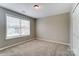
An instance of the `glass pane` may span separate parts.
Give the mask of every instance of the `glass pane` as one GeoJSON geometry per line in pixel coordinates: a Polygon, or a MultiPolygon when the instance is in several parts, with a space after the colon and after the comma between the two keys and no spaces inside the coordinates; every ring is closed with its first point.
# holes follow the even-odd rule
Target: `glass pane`
{"type": "Polygon", "coordinates": [[[7,38],[9,36],[16,36],[20,35],[20,19],[18,18],[12,17],[7,15],[6,17],[7,21],[7,32],[6,30],[7,34],[7,38]]]}
{"type": "Polygon", "coordinates": [[[26,35],[30,35],[30,21],[28,20],[21,20],[21,35],[24,35],[22,36],[26,35]]]}

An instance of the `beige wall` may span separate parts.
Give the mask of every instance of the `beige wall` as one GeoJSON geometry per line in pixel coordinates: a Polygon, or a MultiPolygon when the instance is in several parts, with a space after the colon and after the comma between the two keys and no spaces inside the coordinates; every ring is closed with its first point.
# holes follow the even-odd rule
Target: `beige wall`
{"type": "Polygon", "coordinates": [[[9,45],[15,44],[19,42],[20,42],[34,38],[35,38],[35,20],[34,19],[20,14],[16,12],[5,9],[0,7],[0,48],[2,48],[6,46],[11,46],[9,45]],[[17,38],[11,39],[6,40],[6,18],[5,14],[8,13],[9,13],[14,15],[18,17],[26,18],[26,19],[30,20],[30,27],[31,25],[30,29],[31,27],[30,32],[31,32],[30,36],[26,36],[17,38]]]}
{"type": "Polygon", "coordinates": [[[38,19],[37,19],[36,23],[37,21],[36,25],[36,28],[37,32],[36,30],[37,38],[41,38],[48,41],[53,42],[53,41],[61,43],[67,43],[68,45],[69,41],[69,20],[70,22],[69,17],[69,13],[64,13],[66,14],[63,14],[52,16],[47,17],[38,19]]]}

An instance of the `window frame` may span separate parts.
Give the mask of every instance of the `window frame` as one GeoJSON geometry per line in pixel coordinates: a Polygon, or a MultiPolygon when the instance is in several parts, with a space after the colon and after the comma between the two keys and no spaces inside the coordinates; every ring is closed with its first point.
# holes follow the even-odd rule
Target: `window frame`
{"type": "Polygon", "coordinates": [[[8,13],[4,16],[6,16],[6,39],[12,39],[17,38],[30,36],[31,34],[31,24],[30,20],[29,20],[26,18],[18,17],[14,15],[8,13]],[[20,27],[20,34],[17,36],[12,36],[8,37],[7,34],[7,16],[16,18],[20,19],[20,23],[19,21],[20,27]],[[24,20],[29,21],[29,27],[30,25],[29,29],[29,33],[30,31],[29,35],[22,35],[21,32],[22,32],[21,29],[21,20],[24,20]]]}

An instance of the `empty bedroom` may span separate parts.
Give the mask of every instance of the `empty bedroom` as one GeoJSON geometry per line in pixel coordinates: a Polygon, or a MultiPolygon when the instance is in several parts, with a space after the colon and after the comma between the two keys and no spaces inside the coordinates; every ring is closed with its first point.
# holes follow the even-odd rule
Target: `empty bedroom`
{"type": "Polygon", "coordinates": [[[79,4],[77,3],[0,3],[0,56],[79,56],[79,39],[78,41],[79,35],[79,4]]]}

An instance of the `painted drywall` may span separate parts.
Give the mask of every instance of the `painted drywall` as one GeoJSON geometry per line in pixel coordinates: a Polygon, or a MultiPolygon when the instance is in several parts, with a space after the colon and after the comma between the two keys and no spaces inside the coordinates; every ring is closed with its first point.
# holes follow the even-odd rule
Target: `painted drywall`
{"type": "Polygon", "coordinates": [[[69,13],[64,13],[66,14],[62,14],[53,16],[51,16],[43,18],[37,19],[36,24],[36,29],[37,31],[36,32],[37,38],[43,39],[44,40],[52,42],[64,43],[69,44],[69,24],[70,18],[69,17],[69,13]]]}
{"type": "Polygon", "coordinates": [[[77,5],[76,9],[75,6],[72,8],[75,8],[73,13],[72,11],[71,14],[71,26],[70,33],[71,33],[70,37],[70,41],[71,45],[70,45],[72,50],[76,56],[79,56],[79,5],[75,4],[76,5],[77,5]]]}
{"type": "Polygon", "coordinates": [[[10,10],[0,7],[0,48],[2,48],[6,46],[7,46],[18,43],[19,42],[23,42],[21,41],[28,40],[34,38],[35,38],[35,20],[34,19],[23,15],[10,10]],[[5,39],[6,35],[6,18],[5,14],[7,13],[12,14],[16,16],[17,17],[24,18],[30,20],[30,24],[31,28],[30,26],[31,30],[30,28],[30,34],[31,32],[30,36],[26,36],[18,38],[11,39],[7,40],[5,39]]]}

